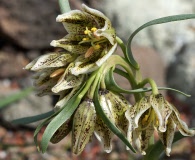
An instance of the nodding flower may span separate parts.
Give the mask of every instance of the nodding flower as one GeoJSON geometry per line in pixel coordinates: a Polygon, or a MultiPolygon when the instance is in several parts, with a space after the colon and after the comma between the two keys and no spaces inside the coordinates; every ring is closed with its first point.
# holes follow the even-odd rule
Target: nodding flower
{"type": "Polygon", "coordinates": [[[129,121],[129,126],[127,136],[128,137],[130,142],[135,145],[140,152],[144,155],[146,154],[145,150],[147,149],[150,137],[151,137],[155,129],[156,129],[161,140],[165,147],[165,151],[167,156],[170,156],[171,148],[175,132],[176,126],[183,136],[194,136],[195,134],[195,130],[193,130],[189,129],[185,122],[184,122],[180,119],[180,115],[177,109],[171,104],[168,101],[167,102],[161,94],[152,95],[144,97],[129,109],[125,112],[126,117],[129,121]]]}

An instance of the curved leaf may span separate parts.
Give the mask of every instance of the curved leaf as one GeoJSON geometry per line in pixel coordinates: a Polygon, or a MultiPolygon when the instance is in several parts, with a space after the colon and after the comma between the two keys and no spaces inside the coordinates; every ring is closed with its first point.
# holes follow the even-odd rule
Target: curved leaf
{"type": "Polygon", "coordinates": [[[40,114],[35,116],[25,117],[24,118],[16,119],[12,121],[11,122],[11,123],[16,124],[22,125],[31,123],[42,120],[43,119],[47,118],[53,114],[55,112],[53,110],[42,114],[40,114]]]}
{"type": "Polygon", "coordinates": [[[39,152],[40,150],[40,146],[39,146],[37,137],[43,126],[44,126],[50,122],[48,121],[52,121],[50,120],[55,117],[58,113],[58,112],[55,113],[51,115],[51,116],[46,119],[41,123],[38,125],[34,133],[34,141],[36,146],[38,150],[39,152]]]}
{"type": "MultiPolygon", "coordinates": [[[[105,77],[105,81],[107,89],[108,89],[115,92],[126,93],[139,93],[152,91],[152,88],[151,87],[145,88],[140,88],[131,90],[127,90],[122,88],[116,83],[114,78],[113,73],[114,68],[113,68],[111,69],[110,69],[108,73],[107,73],[105,77]]],[[[158,90],[168,90],[176,92],[181,94],[187,97],[189,97],[191,96],[187,94],[178,90],[172,88],[164,87],[158,87],[158,90]]],[[[125,72],[119,69],[115,69],[116,73],[118,73],[124,77],[128,79],[128,74],[125,72]]]]}
{"type": "Polygon", "coordinates": [[[82,96],[79,96],[79,93],[82,91],[84,84],[79,91],[68,101],[67,105],[60,110],[60,111],[52,120],[48,125],[44,132],[43,137],[42,135],[41,146],[41,151],[44,153],[46,150],[50,141],[50,140],[59,127],[67,120],[69,119],[76,109],[80,102],[82,98],[82,96]]]}
{"type": "Polygon", "coordinates": [[[176,21],[191,19],[194,19],[195,18],[195,14],[183,14],[181,15],[177,15],[164,17],[150,21],[141,26],[133,32],[129,38],[126,47],[127,45],[126,50],[126,54],[127,54],[126,56],[128,59],[131,65],[137,69],[139,69],[139,65],[138,64],[135,60],[132,53],[131,48],[131,43],[134,37],[138,32],[147,27],[158,24],[166,23],[176,21]]]}
{"type": "Polygon", "coordinates": [[[95,91],[94,98],[94,100],[96,111],[101,117],[104,122],[112,132],[120,138],[135,154],[135,151],[133,147],[131,145],[126,138],[116,126],[111,122],[102,109],[102,108],[99,102],[98,93],[99,87],[100,81],[95,91]]]}

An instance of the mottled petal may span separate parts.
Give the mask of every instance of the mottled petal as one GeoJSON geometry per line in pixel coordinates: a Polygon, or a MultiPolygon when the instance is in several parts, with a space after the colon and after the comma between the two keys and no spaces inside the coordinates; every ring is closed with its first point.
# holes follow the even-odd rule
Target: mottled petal
{"type": "Polygon", "coordinates": [[[112,102],[112,106],[113,114],[115,120],[115,124],[120,130],[126,134],[127,133],[128,125],[129,127],[128,121],[125,116],[125,112],[131,107],[129,103],[125,98],[124,96],[120,94],[116,94],[110,91],[109,92],[109,93],[105,95],[107,99],[108,99],[112,102]]]}
{"type": "Polygon", "coordinates": [[[34,79],[34,83],[37,85],[40,85],[44,83],[56,69],[59,69],[57,68],[46,68],[48,69],[43,69],[35,73],[32,77],[34,79]]]}
{"type": "Polygon", "coordinates": [[[112,45],[114,45],[115,41],[116,41],[115,39],[116,37],[115,30],[112,28],[110,20],[102,13],[100,11],[90,8],[83,4],[82,7],[83,11],[87,12],[88,13],[97,17],[99,17],[103,19],[104,21],[104,27],[100,29],[99,29],[93,33],[97,36],[102,36],[107,38],[112,45]]]}
{"type": "Polygon", "coordinates": [[[128,109],[125,114],[126,117],[129,121],[130,127],[129,125],[129,130],[134,130],[134,128],[138,128],[138,123],[140,118],[143,114],[145,112],[150,108],[150,106],[148,102],[148,97],[143,97],[142,99],[133,106],[128,109]]]}
{"type": "Polygon", "coordinates": [[[70,34],[65,37],[61,39],[57,40],[54,40],[49,44],[54,47],[59,47],[65,49],[70,52],[76,54],[83,54],[88,50],[90,46],[88,45],[80,45],[79,43],[82,39],[83,36],[81,36],[81,40],[79,42],[78,37],[78,35],[76,36],[70,34]]]}
{"type": "Polygon", "coordinates": [[[105,49],[101,54],[101,58],[100,56],[95,63],[99,66],[100,66],[114,53],[116,49],[117,45],[118,44],[114,44],[113,46],[106,48],[105,49]]]}
{"type": "Polygon", "coordinates": [[[93,27],[93,22],[88,15],[83,12],[79,10],[73,10],[71,11],[57,16],[56,21],[58,22],[62,22],[64,26],[68,33],[75,34],[84,34],[84,30],[86,29],[86,26],[91,27],[93,27]]]}
{"type": "Polygon", "coordinates": [[[96,61],[95,57],[94,59],[90,58],[85,58],[85,56],[83,55],[79,56],[75,61],[75,66],[71,69],[71,73],[74,75],[84,74],[89,73],[97,69],[98,67],[94,62],[96,61]]]}
{"type": "MultiPolygon", "coordinates": [[[[135,144],[137,148],[141,153],[143,155],[144,155],[147,153],[145,152],[148,147],[149,140],[152,135],[153,135],[154,129],[153,125],[154,124],[150,123],[147,128],[147,129],[142,130],[142,127],[136,128],[133,135],[134,137],[135,144]]],[[[141,121],[140,124],[141,126],[141,121]]]]}
{"type": "Polygon", "coordinates": [[[50,53],[40,56],[36,62],[31,69],[32,71],[36,71],[38,70],[47,68],[52,67],[59,67],[64,66],[73,60],[74,60],[74,56],[68,52],[54,52],[50,53]]]}
{"type": "Polygon", "coordinates": [[[39,58],[39,57],[35,59],[25,66],[24,69],[28,70],[32,70],[31,69],[37,61],[39,58]]]}
{"type": "MultiPolygon", "coordinates": [[[[97,139],[101,141],[104,147],[104,150],[108,153],[110,153],[112,149],[112,139],[114,134],[111,131],[103,121],[99,115],[97,115],[95,130],[95,134],[97,138],[97,139]]],[[[109,93],[108,92],[107,90],[101,90],[100,93],[99,100],[102,108],[107,117],[114,123],[114,118],[113,113],[111,100],[107,99],[105,95],[109,93]]]]}
{"type": "Polygon", "coordinates": [[[187,125],[184,121],[181,120],[180,115],[177,109],[172,105],[172,109],[173,111],[171,115],[171,119],[173,120],[177,127],[179,131],[180,131],[182,135],[187,136],[194,136],[195,134],[195,130],[189,129],[187,125]]]}
{"type": "Polygon", "coordinates": [[[61,125],[54,134],[50,140],[50,142],[54,144],[59,142],[65,137],[69,134],[72,128],[72,119],[69,119],[61,125]]]}
{"type": "Polygon", "coordinates": [[[56,104],[54,108],[54,111],[57,111],[67,104],[67,103],[70,99],[71,98],[74,96],[80,87],[79,85],[78,87],[74,87],[72,90],[68,90],[68,94],[66,93],[60,96],[60,98],[56,104]]]}
{"type": "Polygon", "coordinates": [[[71,63],[67,68],[63,75],[62,75],[57,83],[52,89],[53,92],[56,93],[60,92],[60,91],[68,89],[73,88],[80,85],[83,81],[84,77],[84,75],[82,75],[76,76],[70,73],[70,68],[74,65],[71,63]]]}
{"type": "Polygon", "coordinates": [[[78,155],[79,154],[81,153],[86,145],[89,141],[94,131],[95,124],[96,118],[96,113],[94,105],[92,101],[88,99],[88,100],[83,101],[79,106],[74,116],[73,122],[72,137],[72,147],[73,153],[78,155]]]}
{"type": "Polygon", "coordinates": [[[156,117],[158,121],[158,130],[161,132],[165,132],[166,130],[166,124],[169,117],[172,112],[172,108],[170,104],[166,101],[162,95],[163,94],[159,94],[155,95],[151,95],[150,98],[150,103],[154,110],[155,111],[156,117]]]}
{"type": "Polygon", "coordinates": [[[167,128],[166,132],[158,132],[158,134],[162,142],[166,149],[166,155],[169,156],[170,156],[171,148],[175,132],[176,126],[174,122],[173,122],[171,118],[169,118],[167,124],[167,128]]]}

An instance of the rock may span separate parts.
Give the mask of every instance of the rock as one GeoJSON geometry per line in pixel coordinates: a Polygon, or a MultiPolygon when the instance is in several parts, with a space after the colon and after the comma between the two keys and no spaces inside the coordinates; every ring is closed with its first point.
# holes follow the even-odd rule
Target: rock
{"type": "Polygon", "coordinates": [[[17,45],[27,49],[31,49],[38,48],[36,49],[48,48],[51,41],[54,39],[62,38],[66,33],[61,23],[56,23],[56,16],[60,13],[58,3],[54,0],[41,1],[37,0],[31,0],[25,1],[27,0],[13,1],[1,0],[0,11],[0,34],[7,38],[17,45]]]}
{"type": "MultiPolygon", "coordinates": [[[[178,98],[187,104],[191,106],[195,106],[195,94],[194,90],[195,86],[195,70],[194,72],[195,66],[195,53],[194,55],[195,49],[194,42],[192,43],[187,45],[182,49],[180,53],[177,54],[177,58],[175,62],[171,63],[168,69],[167,70],[167,82],[168,86],[182,91],[186,93],[191,95],[191,97],[186,97],[180,94],[175,94],[178,98]]],[[[195,113],[195,111],[194,107],[192,107],[194,111],[195,113]]]]}
{"type": "Polygon", "coordinates": [[[152,78],[156,82],[158,86],[166,86],[166,81],[165,83],[166,75],[166,69],[165,64],[160,55],[157,51],[149,47],[135,46],[133,47],[132,48],[132,52],[136,60],[140,65],[140,69],[142,74],[143,79],[146,78],[152,78]]]}
{"type": "MultiPolygon", "coordinates": [[[[29,93],[31,94],[24,98],[23,98],[20,100],[13,103],[8,106],[3,108],[1,111],[1,115],[3,119],[9,122],[10,122],[15,119],[32,116],[44,113],[49,111],[52,110],[52,106],[51,104],[52,100],[51,97],[48,96],[40,97],[35,96],[35,93],[29,93]]],[[[4,87],[4,88],[0,93],[0,99],[13,95],[13,94],[18,92],[21,91],[17,89],[15,90],[9,90],[8,88],[4,87]]],[[[34,126],[35,126],[41,122],[38,122],[29,124],[27,125],[34,126]]]]}
{"type": "MultiPolygon", "coordinates": [[[[144,1],[140,0],[135,1],[131,0],[123,0],[123,2],[118,0],[114,0],[110,1],[102,0],[98,6],[93,6],[96,8],[100,8],[111,20],[114,26],[116,27],[117,35],[123,39],[127,40],[130,34],[136,29],[140,26],[149,21],[161,17],[179,14],[187,14],[194,13],[193,0],[184,1],[180,0],[173,0],[167,3],[167,1],[157,0],[153,1],[153,0],[144,1]]],[[[159,53],[160,53],[165,60],[166,64],[173,61],[175,57],[175,53],[181,49],[183,45],[192,41],[195,37],[194,31],[195,25],[194,20],[189,20],[187,21],[177,22],[160,25],[156,25],[155,27],[150,27],[147,29],[145,29],[135,36],[134,41],[136,44],[156,48],[159,53]]]]}

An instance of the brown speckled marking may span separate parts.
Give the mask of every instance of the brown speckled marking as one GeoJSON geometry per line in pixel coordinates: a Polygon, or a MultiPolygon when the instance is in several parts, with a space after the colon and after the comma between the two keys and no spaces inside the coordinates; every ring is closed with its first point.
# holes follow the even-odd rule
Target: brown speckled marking
{"type": "Polygon", "coordinates": [[[56,132],[55,132],[50,141],[52,143],[57,143],[62,140],[62,139],[68,135],[72,128],[72,120],[68,119],[70,120],[68,120],[60,126],[56,132]]]}
{"type": "Polygon", "coordinates": [[[80,154],[83,150],[85,146],[89,141],[94,131],[95,124],[96,118],[96,114],[94,105],[91,101],[87,100],[84,100],[79,106],[74,116],[73,122],[72,137],[72,149],[74,154],[80,154]]]}

